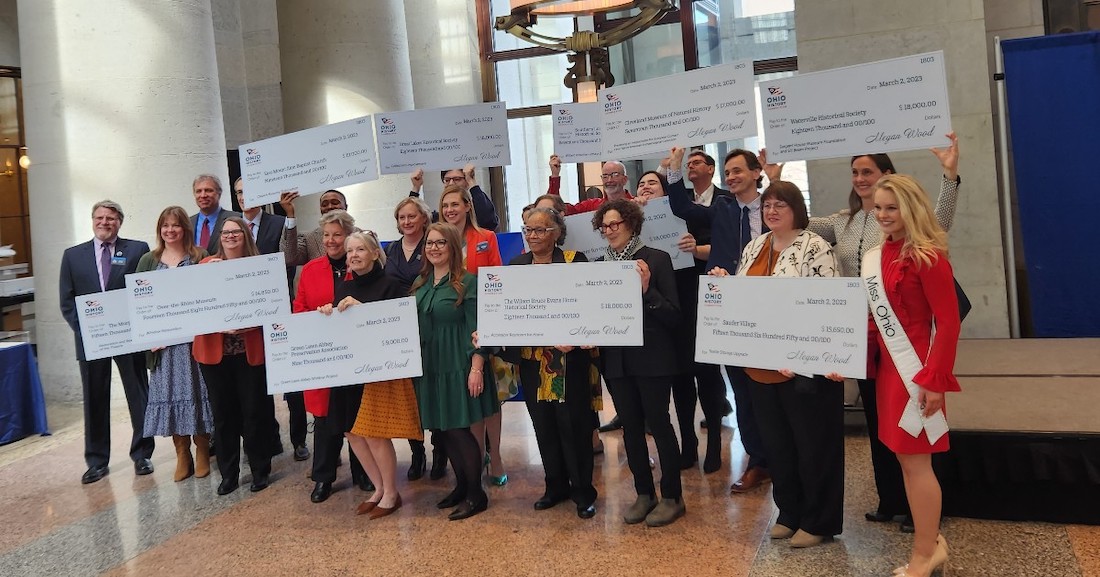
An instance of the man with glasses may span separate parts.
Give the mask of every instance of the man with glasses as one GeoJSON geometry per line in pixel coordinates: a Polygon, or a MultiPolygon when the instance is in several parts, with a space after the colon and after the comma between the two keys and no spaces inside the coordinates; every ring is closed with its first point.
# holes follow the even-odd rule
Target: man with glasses
{"type": "Polygon", "coordinates": [[[220,232],[225,219],[234,216],[241,216],[239,213],[222,209],[220,205],[222,186],[219,178],[209,174],[201,174],[193,180],[193,195],[199,212],[189,217],[193,228],[195,244],[204,249],[210,254],[217,254],[220,244],[220,232]]]}
{"type": "Polygon", "coordinates": [[[136,475],[147,475],[153,472],[151,458],[154,448],[154,438],[143,436],[149,386],[144,352],[88,361],[85,357],[77,311],[77,306],[85,306],[84,294],[94,298],[94,293],[125,288],[124,275],[136,272],[139,258],[150,251],[146,242],[121,238],[117,234],[123,222],[124,216],[121,206],[108,199],[95,204],[92,210],[93,239],[64,250],[59,278],[60,306],[63,316],[74,332],[83,393],[86,471],[80,480],[84,484],[94,483],[107,475],[110,452],[111,362],[117,366],[127,402],[133,432],[131,440],[129,454],[134,463],[136,475]]]}
{"type": "MultiPolygon", "coordinates": [[[[621,199],[634,199],[626,187],[629,181],[625,166],[622,162],[615,160],[610,160],[602,162],[601,173],[601,178],[603,185],[603,197],[584,200],[576,204],[565,204],[567,215],[596,211],[605,202],[621,199]]],[[[560,195],[560,173],[561,165],[560,158],[553,154],[550,158],[550,165],[551,171],[550,184],[547,194],[560,195]]]]}
{"type": "MultiPolygon", "coordinates": [[[[475,173],[475,166],[469,162],[464,168],[441,171],[441,178],[444,188],[451,185],[457,186],[469,191],[473,204],[474,213],[478,227],[495,232],[499,225],[499,219],[494,205],[491,199],[476,182],[475,173]]],[[[409,196],[420,198],[424,174],[422,168],[409,175],[412,186],[409,196]]],[[[432,221],[436,223],[439,219],[438,212],[432,211],[432,221]]]]}
{"type": "MultiPolygon", "coordinates": [[[[689,226],[704,224],[712,227],[711,247],[706,267],[708,271],[715,267],[720,267],[728,271],[737,269],[744,247],[768,229],[762,217],[759,187],[762,183],[762,165],[755,153],[742,149],[735,149],[728,153],[724,162],[725,182],[732,196],[714,198],[710,207],[692,202],[692,194],[686,188],[683,181],[682,165],[685,149],[677,147],[672,149],[668,174],[670,207],[675,215],[685,220],[689,226]]],[[[727,374],[734,392],[736,408],[736,419],[745,451],[749,457],[748,466],[743,476],[731,486],[731,493],[744,493],[770,481],[763,444],[752,410],[749,378],[740,367],[727,367],[727,374]]]]}

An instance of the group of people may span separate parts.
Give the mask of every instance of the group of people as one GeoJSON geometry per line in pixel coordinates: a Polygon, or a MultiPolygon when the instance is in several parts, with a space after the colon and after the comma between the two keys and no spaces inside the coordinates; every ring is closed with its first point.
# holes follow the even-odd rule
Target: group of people
{"type": "MultiPolygon", "coordinates": [[[[572,499],[581,518],[594,517],[593,455],[602,447],[596,436],[603,378],[614,402],[619,426],[637,494],[623,521],[657,527],[672,523],[686,512],[679,474],[699,462],[699,440],[693,421],[698,401],[708,430],[703,470],[709,474],[722,468],[721,419],[731,412],[720,367],[693,361],[697,287],[701,275],[797,277],[863,276],[872,271],[908,339],[904,344],[879,333],[871,316],[870,378],[859,382],[869,426],[880,506],[866,517],[879,522],[910,514],[916,534],[912,556],[901,573],[925,576],[946,557],[946,542],[938,535],[939,493],[928,455],[947,449],[947,438],[903,432],[897,422],[914,407],[926,419],[942,410],[944,393],[959,388],[951,372],[960,323],[946,243],[958,193],[958,140],[951,134],[951,147],[934,150],[945,173],[935,210],[916,180],[896,173],[885,153],[853,157],[850,209],[826,217],[810,217],[799,187],[781,179],[782,165],[767,164],[766,154],[736,149],[723,160],[725,191],[712,185],[717,162],[700,150],[688,152],[674,147],[660,169],[643,173],[632,195],[625,166],[616,160],[602,163],[603,196],[570,205],[560,198],[560,161],[552,156],[550,190],[523,210],[523,232],[529,250],[509,265],[581,262],[585,255],[561,248],[567,233],[564,215],[589,212],[608,245],[600,260],[634,260],[642,285],[644,339],[642,347],[478,347],[476,329],[478,267],[503,264],[494,233],[499,220],[491,200],[475,183],[473,166],[441,172],[444,189],[435,213],[418,197],[424,172],[412,174],[413,192],[393,210],[400,237],[383,250],[375,233],[357,229],[342,192],[322,193],[320,227],[308,233],[297,232],[293,192],[279,200],[288,217],[278,221],[269,250],[257,248],[265,219],[256,208],[242,216],[219,209],[220,183],[208,174],[195,179],[196,216],[171,206],[160,214],[156,249],[116,236],[124,215],[120,206],[107,200],[93,207],[94,240],[67,250],[62,265],[62,309],[75,331],[85,392],[88,483],[107,474],[105,388],[112,360],[84,361],[73,300],[79,295],[122,287],[124,274],[283,251],[289,268],[302,265],[292,310],[337,313],[362,303],[414,295],[420,323],[424,376],[305,392],[300,401],[289,400],[295,458],[306,457],[303,408],[314,416],[313,502],[325,501],[331,493],[343,439],[350,441],[355,484],[374,491],[355,511],[378,519],[401,508],[393,439],[408,439],[413,452],[407,479],[419,479],[427,469],[423,430],[432,431],[432,478],[440,478],[449,461],[457,484],[437,505],[459,520],[486,510],[483,470],[492,485],[508,483],[500,453],[500,403],[508,393],[498,390],[493,365],[510,362],[517,368],[545,471],[545,492],[533,505],[539,511],[572,499]],[[667,195],[672,209],[689,227],[678,248],[693,255],[696,267],[674,272],[669,255],[641,241],[645,203],[667,195]],[[659,499],[645,435],[653,435],[660,466],[659,499]],[[680,433],[673,427],[669,406],[673,404],[680,433]],[[894,358],[908,345],[905,363],[894,358]],[[771,184],[760,192],[764,174],[771,184]]],[[[131,452],[138,475],[151,472],[152,437],[173,435],[178,456],[176,480],[208,474],[211,433],[222,479],[217,491],[222,495],[237,489],[241,438],[252,470],[252,491],[267,487],[272,455],[282,450],[272,398],[265,393],[263,340],[258,328],[197,336],[192,343],[117,358],[135,429],[131,452]]],[[[779,515],[770,535],[798,547],[818,545],[843,531],[843,396],[838,373],[811,377],[750,367],[725,367],[749,466],[730,490],[745,493],[771,481],[779,515]]]]}

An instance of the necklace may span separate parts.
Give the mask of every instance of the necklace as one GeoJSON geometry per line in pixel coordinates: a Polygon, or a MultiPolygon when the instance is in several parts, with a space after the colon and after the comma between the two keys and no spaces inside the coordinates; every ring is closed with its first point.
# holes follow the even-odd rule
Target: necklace
{"type": "Polygon", "coordinates": [[[857,258],[856,262],[857,268],[857,276],[861,276],[863,246],[865,233],[866,229],[866,225],[869,219],[869,212],[864,209],[863,214],[864,217],[857,252],[857,258]]]}

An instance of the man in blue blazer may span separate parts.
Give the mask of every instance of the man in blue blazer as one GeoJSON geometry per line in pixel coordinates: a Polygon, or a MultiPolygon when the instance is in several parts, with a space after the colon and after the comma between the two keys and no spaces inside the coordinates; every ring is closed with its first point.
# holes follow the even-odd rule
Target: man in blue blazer
{"type": "Polygon", "coordinates": [[[83,295],[125,288],[124,275],[135,272],[139,258],[149,251],[148,243],[117,237],[124,218],[122,207],[106,199],[95,204],[92,211],[94,239],[67,249],[63,255],[59,280],[60,304],[63,316],[74,332],[84,400],[85,458],[88,468],[80,481],[85,484],[96,482],[107,474],[110,454],[110,392],[112,359],[118,368],[128,406],[133,433],[129,452],[137,475],[147,475],[153,472],[151,460],[155,441],[143,433],[149,386],[144,353],[136,353],[89,361],[85,357],[77,312],[77,299],[83,295]]]}
{"type": "Polygon", "coordinates": [[[193,182],[193,193],[199,212],[190,216],[190,221],[194,234],[195,244],[207,250],[210,255],[216,254],[220,246],[220,234],[224,221],[228,218],[234,216],[241,216],[238,212],[223,210],[220,205],[222,190],[220,179],[213,175],[203,174],[196,177],[193,182]]]}

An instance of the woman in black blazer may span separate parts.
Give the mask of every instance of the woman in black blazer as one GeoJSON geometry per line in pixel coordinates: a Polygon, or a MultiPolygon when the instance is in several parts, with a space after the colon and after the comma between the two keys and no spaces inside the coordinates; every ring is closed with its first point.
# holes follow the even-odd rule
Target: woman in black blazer
{"type": "Polygon", "coordinates": [[[644,246],[639,235],[643,221],[642,209],[632,201],[618,200],[604,203],[593,215],[592,226],[601,232],[609,244],[606,255],[596,260],[635,260],[641,278],[643,310],[643,345],[639,347],[601,347],[600,363],[623,428],[624,443],[638,498],[623,516],[628,525],[645,521],[651,527],[669,525],[686,512],[681,489],[679,444],[670,421],[669,408],[672,381],[678,370],[676,354],[676,331],[680,322],[680,310],[675,278],[670,256],[661,250],[644,246]],[[657,502],[645,436],[647,422],[655,441],[662,468],[661,488],[662,500],[657,502]]]}

